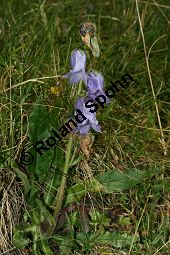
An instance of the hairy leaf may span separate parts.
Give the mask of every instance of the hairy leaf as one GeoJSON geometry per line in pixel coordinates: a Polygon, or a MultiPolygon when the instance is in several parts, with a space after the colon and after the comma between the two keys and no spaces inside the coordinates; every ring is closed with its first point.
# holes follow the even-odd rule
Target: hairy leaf
{"type": "Polygon", "coordinates": [[[125,233],[115,232],[110,232],[108,231],[101,235],[100,235],[94,240],[92,241],[96,244],[104,244],[111,245],[116,248],[123,248],[131,245],[131,244],[134,238],[134,241],[137,241],[138,238],[133,236],[134,235],[129,235],[125,233]]]}
{"type": "Polygon", "coordinates": [[[44,150],[42,151],[43,155],[40,155],[33,147],[30,151],[33,155],[34,156],[34,160],[32,164],[30,165],[29,165],[28,169],[30,172],[35,174],[40,182],[44,181],[45,178],[50,166],[53,156],[53,152],[52,148],[47,145],[45,141],[47,139],[50,137],[49,126],[49,120],[48,113],[44,105],[36,105],[33,110],[30,116],[29,121],[29,125],[30,139],[32,144],[34,144],[40,141],[43,141],[46,148],[50,148],[48,150],[44,150]]]}
{"type": "Polygon", "coordinates": [[[18,228],[19,229],[15,229],[14,233],[13,238],[14,245],[18,248],[24,248],[29,244],[30,240],[30,239],[26,237],[24,231],[22,231],[22,230],[18,228]]]}
{"type": "Polygon", "coordinates": [[[11,165],[14,170],[14,171],[16,174],[21,180],[23,184],[24,190],[25,195],[27,195],[31,188],[31,186],[28,178],[26,174],[19,169],[17,165],[13,160],[11,163],[11,165]]]}
{"type": "Polygon", "coordinates": [[[120,192],[129,189],[133,187],[137,184],[144,180],[153,176],[154,175],[159,173],[161,171],[160,170],[155,168],[155,169],[140,170],[134,169],[129,169],[128,171],[124,172],[115,171],[109,172],[102,174],[98,175],[95,177],[104,187],[104,191],[105,193],[120,192]]]}
{"type": "Polygon", "coordinates": [[[101,185],[96,179],[92,179],[84,182],[83,181],[79,182],[73,186],[69,188],[68,194],[66,202],[66,204],[74,203],[72,202],[78,201],[88,192],[99,192],[103,190],[103,185],[101,185]]]}

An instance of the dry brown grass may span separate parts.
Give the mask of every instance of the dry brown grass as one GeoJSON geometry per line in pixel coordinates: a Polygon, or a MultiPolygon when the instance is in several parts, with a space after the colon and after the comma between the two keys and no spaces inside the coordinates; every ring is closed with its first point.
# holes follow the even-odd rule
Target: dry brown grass
{"type": "Polygon", "coordinates": [[[11,170],[7,169],[2,169],[0,172],[0,251],[1,255],[5,254],[6,255],[21,255],[29,254],[25,251],[20,252],[14,248],[12,241],[13,231],[16,225],[20,222],[21,216],[23,212],[25,207],[24,204],[24,197],[21,190],[22,184],[17,180],[16,176],[11,170]]]}

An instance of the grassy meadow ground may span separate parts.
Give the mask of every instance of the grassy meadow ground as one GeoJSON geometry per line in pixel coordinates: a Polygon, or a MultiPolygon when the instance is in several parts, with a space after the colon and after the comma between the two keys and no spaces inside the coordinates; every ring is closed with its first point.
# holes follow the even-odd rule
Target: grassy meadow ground
{"type": "MultiPolygon", "coordinates": [[[[41,254],[56,254],[123,255],[127,254],[156,255],[170,254],[170,74],[170,0],[108,0],[104,1],[96,0],[67,0],[63,1],[57,0],[0,0],[0,167],[0,254],[12,255],[41,254]],[[45,243],[50,249],[38,243],[39,232],[33,231],[26,237],[25,232],[20,231],[14,243],[13,237],[17,228],[36,225],[37,229],[41,222],[34,220],[33,211],[41,212],[41,208],[47,208],[51,214],[53,210],[52,203],[43,197],[47,189],[55,198],[62,176],[53,183],[55,165],[59,165],[62,169],[68,137],[56,148],[37,161],[37,165],[28,166],[19,166],[18,162],[23,148],[30,148],[32,144],[31,139],[34,135],[30,130],[38,131],[36,142],[42,138],[41,133],[49,137],[48,133],[44,133],[48,125],[47,117],[50,125],[56,128],[64,124],[68,116],[71,116],[76,96],[76,84],[72,87],[67,80],[59,77],[69,71],[70,54],[76,48],[85,50],[79,34],[79,24],[84,21],[90,21],[96,24],[101,54],[99,58],[94,58],[87,48],[87,70],[94,69],[103,73],[105,80],[105,88],[109,87],[109,82],[118,80],[127,72],[134,77],[136,84],[125,89],[121,89],[112,100],[111,104],[103,109],[98,110],[97,117],[102,129],[102,133],[91,132],[94,141],[88,149],[89,159],[85,159],[81,137],[74,136],[74,150],[76,157],[81,156],[80,160],[69,168],[65,193],[61,212],[64,216],[57,225],[54,239],[45,243]],[[93,182],[87,183],[95,178],[109,189],[105,192],[93,182]],[[53,94],[50,89],[58,84],[60,90],[58,94],[53,94]],[[52,165],[48,164],[52,152],[56,155],[52,165]],[[76,199],[70,192],[69,187],[75,187],[76,199]],[[109,176],[114,177],[110,185],[108,180],[109,176]],[[84,186],[74,186],[84,182],[84,186]],[[43,115],[46,109],[47,114],[43,115]],[[35,206],[34,201],[38,201],[35,206]]],[[[44,219],[51,215],[42,209],[44,219]]]]}

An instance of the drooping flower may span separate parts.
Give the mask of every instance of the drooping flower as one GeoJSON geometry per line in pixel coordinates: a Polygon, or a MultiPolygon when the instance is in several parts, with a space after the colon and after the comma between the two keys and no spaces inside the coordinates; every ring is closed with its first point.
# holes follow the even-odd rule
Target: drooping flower
{"type": "Polygon", "coordinates": [[[110,99],[108,98],[103,90],[104,88],[104,78],[102,74],[98,72],[94,71],[90,71],[92,72],[88,73],[87,81],[86,83],[88,95],[90,98],[94,99],[98,96],[100,95],[104,95],[106,98],[106,103],[110,103],[110,99]]]}
{"type": "Polygon", "coordinates": [[[75,49],[77,50],[74,50],[71,56],[70,65],[71,65],[71,69],[69,73],[62,76],[65,78],[70,78],[70,83],[73,84],[77,83],[82,79],[86,84],[87,75],[85,71],[86,63],[86,54],[82,51],[75,49]]]}
{"type": "Polygon", "coordinates": [[[83,99],[85,98],[79,98],[76,103],[75,106],[76,111],[78,108],[79,110],[78,112],[80,118],[81,116],[81,119],[79,119],[81,123],[77,123],[77,127],[72,131],[75,132],[80,132],[81,135],[83,135],[87,134],[90,129],[90,127],[94,129],[95,131],[100,132],[101,132],[101,129],[96,118],[96,112],[93,113],[89,112],[89,109],[85,107],[85,103],[89,100],[89,98],[83,99]],[[84,117],[86,118],[82,119],[82,115],[80,114],[80,110],[84,117]]]}

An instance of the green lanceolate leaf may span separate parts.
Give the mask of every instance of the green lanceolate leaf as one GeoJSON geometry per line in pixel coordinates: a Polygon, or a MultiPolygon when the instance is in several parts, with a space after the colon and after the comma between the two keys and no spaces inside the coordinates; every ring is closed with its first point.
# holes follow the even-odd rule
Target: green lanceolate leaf
{"type": "Polygon", "coordinates": [[[18,248],[24,248],[30,243],[30,239],[26,237],[25,232],[22,230],[18,228],[19,229],[15,229],[13,237],[13,241],[14,245],[18,248]]]}
{"type": "Polygon", "coordinates": [[[54,224],[55,222],[51,214],[46,207],[41,201],[40,199],[36,198],[34,198],[34,200],[31,205],[33,207],[29,208],[29,209],[28,213],[27,213],[31,220],[33,224],[37,225],[37,226],[42,223],[45,221],[43,220],[49,220],[47,221],[51,223],[49,224],[54,224]]]}
{"type": "Polygon", "coordinates": [[[42,182],[45,178],[51,163],[53,156],[53,151],[51,147],[47,145],[46,141],[44,141],[50,137],[49,126],[49,120],[48,113],[46,109],[43,105],[36,105],[31,113],[29,120],[29,132],[30,140],[32,144],[35,144],[41,140],[44,145],[44,147],[48,149],[43,149],[40,151],[44,154],[40,155],[35,149],[36,148],[32,148],[29,152],[33,154],[34,158],[33,162],[32,164],[28,166],[28,170],[32,173],[35,174],[38,179],[38,181],[42,182]]]}
{"type": "Polygon", "coordinates": [[[81,181],[69,188],[68,197],[67,195],[66,203],[69,204],[79,200],[88,192],[101,192],[108,193],[124,191],[133,187],[137,184],[146,179],[150,178],[154,175],[159,173],[161,171],[160,170],[156,168],[154,169],[143,170],[131,169],[126,172],[119,172],[114,170],[114,171],[98,175],[93,179],[92,180],[83,182],[81,181]]]}
{"type": "Polygon", "coordinates": [[[29,135],[31,142],[35,143],[40,140],[43,139],[45,139],[49,133],[48,128],[48,124],[49,120],[48,113],[45,107],[46,106],[40,105],[35,105],[30,115],[29,120],[29,129],[30,133],[29,135]]]}
{"type": "Polygon", "coordinates": [[[41,240],[40,244],[42,252],[46,255],[53,255],[54,254],[49,245],[47,241],[45,240],[41,240]]]}
{"type": "Polygon", "coordinates": [[[37,247],[36,250],[33,251],[32,255],[42,255],[42,252],[39,251],[37,247]]]}
{"type": "Polygon", "coordinates": [[[14,171],[16,174],[21,180],[23,184],[24,190],[25,195],[27,195],[31,188],[31,186],[28,178],[26,174],[19,169],[17,165],[14,161],[11,161],[11,166],[14,170],[14,171]]]}
{"type": "Polygon", "coordinates": [[[47,206],[51,206],[53,200],[55,196],[57,185],[58,176],[57,173],[49,173],[48,176],[48,178],[46,178],[45,188],[43,198],[44,201],[47,206]]]}
{"type": "Polygon", "coordinates": [[[108,231],[103,234],[100,235],[92,241],[96,244],[111,245],[116,248],[120,248],[129,247],[134,239],[135,243],[138,239],[138,237],[135,237],[135,240],[133,235],[129,235],[125,233],[115,232],[110,232],[108,231]]]}
{"type": "Polygon", "coordinates": [[[144,180],[153,176],[154,175],[159,173],[161,171],[160,170],[155,168],[155,169],[140,170],[134,169],[129,169],[128,171],[124,172],[120,172],[113,170],[112,172],[108,172],[103,174],[97,175],[95,178],[102,184],[104,188],[104,192],[107,193],[118,192],[123,191],[129,189],[133,187],[137,184],[144,180]]]}
{"type": "Polygon", "coordinates": [[[83,156],[81,155],[75,159],[71,160],[70,163],[70,167],[69,165],[70,168],[77,165],[79,162],[80,164],[81,159],[82,161],[83,156]]]}
{"type": "Polygon", "coordinates": [[[51,206],[52,203],[55,197],[57,188],[60,184],[62,175],[63,175],[63,169],[65,160],[64,159],[64,153],[60,146],[56,146],[54,149],[54,156],[50,169],[51,170],[46,177],[44,185],[45,185],[44,194],[43,198],[46,205],[51,206]]]}
{"type": "Polygon", "coordinates": [[[76,184],[73,186],[69,188],[68,195],[66,201],[67,205],[68,204],[72,203],[76,201],[80,201],[83,196],[88,192],[99,192],[103,190],[103,185],[102,185],[95,179],[90,179],[92,180],[84,181],[86,182],[81,181],[76,184]]]}
{"type": "Polygon", "coordinates": [[[41,223],[42,223],[44,219],[41,214],[39,208],[32,208],[30,212],[29,211],[29,215],[33,224],[37,225],[37,226],[41,223]]]}
{"type": "Polygon", "coordinates": [[[41,215],[53,225],[55,224],[55,221],[51,214],[45,206],[41,201],[42,200],[36,199],[36,201],[39,207],[40,213],[41,215]]]}

